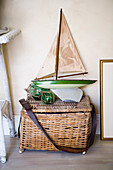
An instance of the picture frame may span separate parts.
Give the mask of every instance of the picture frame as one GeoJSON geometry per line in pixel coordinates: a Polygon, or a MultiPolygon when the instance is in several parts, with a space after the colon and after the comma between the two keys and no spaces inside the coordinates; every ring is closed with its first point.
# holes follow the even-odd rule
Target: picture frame
{"type": "Polygon", "coordinates": [[[100,60],[100,132],[101,140],[113,140],[113,59],[108,59],[106,60],[102,59],[104,60],[100,60]]]}

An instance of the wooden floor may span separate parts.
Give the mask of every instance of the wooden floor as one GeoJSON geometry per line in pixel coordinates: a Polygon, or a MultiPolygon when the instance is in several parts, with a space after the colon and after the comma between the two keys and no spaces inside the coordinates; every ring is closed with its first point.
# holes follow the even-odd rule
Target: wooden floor
{"type": "Polygon", "coordinates": [[[37,151],[29,151],[27,150],[21,154],[19,154],[19,139],[17,138],[11,138],[8,136],[6,136],[7,159],[7,162],[3,165],[0,161],[0,170],[113,170],[113,141],[101,141],[98,136],[97,136],[93,145],[88,151],[86,155],[78,154],[74,154],[62,152],[57,152],[37,151]]]}

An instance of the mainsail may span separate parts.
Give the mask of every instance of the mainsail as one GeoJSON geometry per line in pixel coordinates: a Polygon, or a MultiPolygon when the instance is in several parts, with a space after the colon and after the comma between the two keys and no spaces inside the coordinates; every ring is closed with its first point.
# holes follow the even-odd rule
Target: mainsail
{"type": "Polygon", "coordinates": [[[61,29],[60,40],[59,57],[59,65],[58,67],[59,73],[77,72],[85,72],[85,69],[82,63],[82,61],[80,57],[76,47],[73,39],[69,28],[64,15],[62,12],[62,18],[61,29]]]}
{"type": "Polygon", "coordinates": [[[34,80],[38,80],[42,79],[56,76],[56,65],[57,59],[56,61],[57,54],[58,52],[58,77],[66,77],[69,75],[73,75],[80,73],[86,73],[86,71],[81,59],[74,41],[72,36],[68,25],[64,15],[62,11],[61,10],[60,23],[61,21],[60,28],[60,35],[56,35],[50,50],[44,62],[42,67],[39,72],[36,79],[34,80]],[[58,43],[59,40],[59,45],[58,43]],[[58,50],[60,51],[57,51],[58,50]]]}

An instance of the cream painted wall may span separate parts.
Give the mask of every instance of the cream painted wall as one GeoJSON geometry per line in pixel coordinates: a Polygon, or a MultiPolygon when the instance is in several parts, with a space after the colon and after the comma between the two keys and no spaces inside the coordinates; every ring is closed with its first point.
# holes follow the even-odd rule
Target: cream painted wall
{"type": "MultiPolygon", "coordinates": [[[[31,0],[2,0],[0,6],[1,19],[0,22],[1,26],[13,27],[22,30],[21,34],[12,41],[6,46],[5,45],[4,50],[7,62],[11,86],[13,103],[14,107],[14,114],[20,114],[21,107],[18,101],[21,98],[26,98],[26,93],[24,90],[29,84],[36,76],[51,46],[54,37],[58,29],[59,19],[59,11],[61,7],[62,7],[74,39],[78,48],[81,57],[86,68],[89,73],[87,76],[89,78],[98,80],[98,82],[92,85],[93,86],[88,86],[83,89],[85,93],[90,96],[91,100],[97,108],[97,112],[99,113],[99,64],[99,60],[105,58],[113,58],[113,0],[31,0]]],[[[2,81],[0,81],[0,98],[4,98],[4,95],[2,81]]],[[[1,72],[0,75],[1,78],[1,72]]]]}

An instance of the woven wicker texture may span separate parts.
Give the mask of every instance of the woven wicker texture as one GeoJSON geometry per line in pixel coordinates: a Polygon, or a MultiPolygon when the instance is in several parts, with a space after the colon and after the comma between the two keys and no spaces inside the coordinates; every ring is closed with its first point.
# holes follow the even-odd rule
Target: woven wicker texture
{"type": "Polygon", "coordinates": [[[74,112],[87,111],[91,111],[90,101],[88,96],[84,96],[81,101],[81,102],[78,103],[74,102],[68,102],[70,103],[63,102],[59,99],[55,99],[57,100],[52,104],[45,104],[41,101],[39,101],[33,100],[29,95],[27,99],[28,101],[31,105],[33,108],[33,110],[31,111],[36,112],[74,112]]]}
{"type": "MultiPolygon", "coordinates": [[[[62,105],[61,107],[60,103],[60,110],[58,105],[55,109],[59,110],[59,113],[34,113],[37,118],[52,139],[57,145],[66,146],[74,148],[84,148],[87,146],[88,138],[91,132],[91,107],[86,106],[85,108],[85,112],[84,109],[76,108],[82,110],[78,112],[74,109],[73,112],[65,113],[60,113],[62,105]],[[89,112],[89,107],[90,109],[90,111],[89,112]]],[[[21,127],[20,146],[20,150],[23,151],[23,149],[38,150],[57,150],[45,136],[42,132],[34,123],[29,117],[24,109],[21,112],[22,121],[21,122],[21,127]]],[[[70,105],[68,104],[72,110],[71,106],[71,102],[70,105]]],[[[90,104],[86,103],[87,106],[87,104],[90,106],[90,104]]]]}

